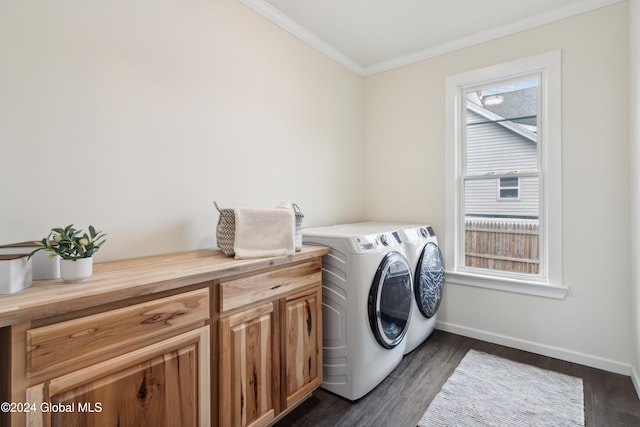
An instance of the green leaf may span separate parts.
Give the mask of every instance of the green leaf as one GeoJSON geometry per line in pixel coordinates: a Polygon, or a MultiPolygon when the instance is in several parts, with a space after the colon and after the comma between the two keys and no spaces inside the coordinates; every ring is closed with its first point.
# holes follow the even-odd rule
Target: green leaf
{"type": "Polygon", "coordinates": [[[30,255],[40,250],[45,250],[50,251],[60,256],[64,259],[75,260],[92,256],[100,247],[105,241],[103,237],[107,235],[97,230],[91,225],[89,227],[89,233],[83,232],[82,229],[75,229],[71,223],[63,228],[52,228],[48,236],[39,241],[34,242],[39,248],[33,251],[30,255]],[[84,246],[80,243],[80,239],[86,239],[88,244],[84,246]],[[60,242],[55,242],[56,238],[60,242]]]}

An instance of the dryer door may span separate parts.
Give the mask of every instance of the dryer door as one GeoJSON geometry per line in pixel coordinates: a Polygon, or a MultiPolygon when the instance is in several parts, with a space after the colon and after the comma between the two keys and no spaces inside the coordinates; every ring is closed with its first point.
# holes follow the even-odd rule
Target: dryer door
{"type": "Polygon", "coordinates": [[[418,263],[416,268],[414,289],[417,305],[421,314],[427,318],[431,318],[435,315],[440,304],[444,282],[444,264],[441,252],[437,244],[433,242],[429,242],[424,246],[418,263]]]}
{"type": "Polygon", "coordinates": [[[368,301],[369,322],[373,333],[378,343],[383,347],[389,349],[393,348],[402,342],[407,330],[411,307],[411,285],[412,281],[411,270],[405,257],[397,252],[390,252],[383,259],[377,270],[370,291],[368,301]]]}

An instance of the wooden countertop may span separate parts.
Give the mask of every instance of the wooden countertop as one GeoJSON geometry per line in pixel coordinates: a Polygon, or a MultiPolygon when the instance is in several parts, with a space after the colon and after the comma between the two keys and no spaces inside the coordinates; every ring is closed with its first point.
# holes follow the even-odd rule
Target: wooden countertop
{"type": "Polygon", "coordinates": [[[113,261],[95,264],[93,276],[82,282],[66,284],[60,280],[34,281],[31,287],[13,294],[0,295],[0,327],[114,302],[129,298],[157,293],[209,281],[223,279],[286,264],[300,262],[325,255],[330,250],[324,247],[304,245],[301,251],[292,256],[238,260],[226,256],[218,249],[197,250],[113,261]]]}

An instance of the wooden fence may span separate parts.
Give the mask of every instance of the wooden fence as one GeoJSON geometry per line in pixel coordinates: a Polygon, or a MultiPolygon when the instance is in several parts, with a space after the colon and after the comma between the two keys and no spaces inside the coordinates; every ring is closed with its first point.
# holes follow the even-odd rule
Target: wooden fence
{"type": "Polygon", "coordinates": [[[539,227],[537,221],[527,220],[493,219],[465,219],[465,265],[471,267],[491,269],[512,272],[535,274],[539,273],[539,227]]]}

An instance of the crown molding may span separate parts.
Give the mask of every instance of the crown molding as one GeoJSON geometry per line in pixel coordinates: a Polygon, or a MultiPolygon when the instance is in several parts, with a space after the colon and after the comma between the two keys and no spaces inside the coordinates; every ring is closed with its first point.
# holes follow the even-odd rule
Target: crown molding
{"type": "Polygon", "coordinates": [[[368,76],[415,63],[462,49],[497,39],[520,32],[531,29],[574,16],[618,3],[625,0],[590,0],[579,3],[575,3],[541,14],[532,16],[512,23],[445,43],[407,55],[365,67],[363,76],[368,76]]]}
{"type": "Polygon", "coordinates": [[[542,14],[532,16],[512,23],[438,45],[427,49],[369,66],[364,66],[352,60],[305,28],[291,19],[264,0],[239,0],[244,4],[258,13],[335,61],[361,76],[365,77],[411,64],[510,35],[584,13],[615,4],[626,0],[586,0],[578,3],[574,3],[542,14]]]}
{"type": "Polygon", "coordinates": [[[310,31],[293,20],[263,0],[239,0],[244,4],[280,27],[308,44],[325,55],[359,75],[364,76],[365,72],[363,67],[343,54],[337,49],[325,42],[310,31]]]}

